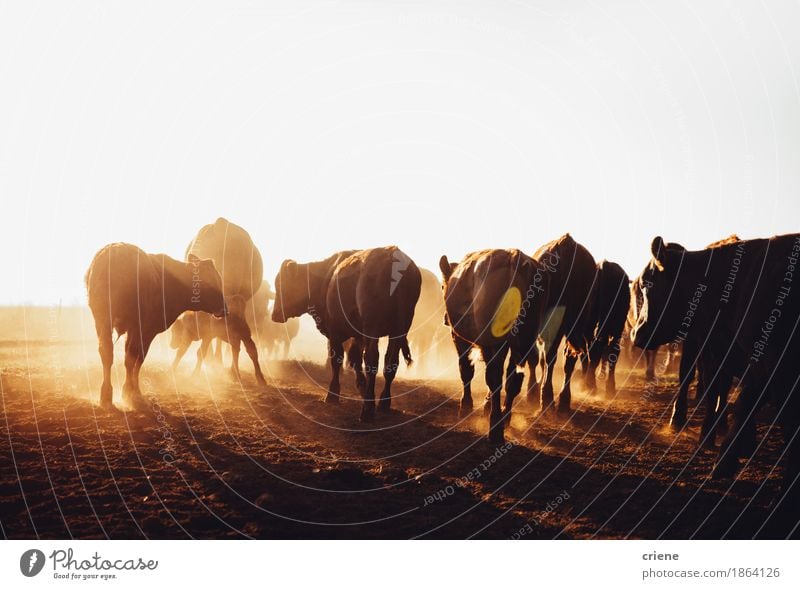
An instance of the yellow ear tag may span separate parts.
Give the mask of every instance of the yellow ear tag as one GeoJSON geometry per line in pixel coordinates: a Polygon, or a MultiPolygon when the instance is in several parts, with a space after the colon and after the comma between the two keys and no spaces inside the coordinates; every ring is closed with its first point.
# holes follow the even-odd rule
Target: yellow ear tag
{"type": "Polygon", "coordinates": [[[498,338],[507,334],[512,328],[518,316],[521,309],[522,301],[521,293],[519,289],[515,287],[510,287],[506,292],[500,302],[491,325],[491,335],[498,338]]]}

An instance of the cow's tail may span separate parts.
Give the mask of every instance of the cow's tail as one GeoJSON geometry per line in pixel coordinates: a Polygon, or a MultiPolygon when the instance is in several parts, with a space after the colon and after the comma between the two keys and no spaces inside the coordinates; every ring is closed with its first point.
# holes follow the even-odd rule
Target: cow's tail
{"type": "Polygon", "coordinates": [[[407,336],[403,336],[400,341],[400,349],[407,366],[410,366],[413,362],[413,358],[412,358],[407,336]]]}

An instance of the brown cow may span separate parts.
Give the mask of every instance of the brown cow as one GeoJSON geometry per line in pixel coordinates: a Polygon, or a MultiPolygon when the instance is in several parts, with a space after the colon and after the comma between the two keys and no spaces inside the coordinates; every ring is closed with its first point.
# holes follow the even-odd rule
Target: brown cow
{"type": "Polygon", "coordinates": [[[382,411],[389,411],[391,401],[391,384],[395,376],[401,351],[407,363],[412,362],[407,337],[420,291],[421,277],[416,264],[396,246],[340,252],[322,261],[302,265],[288,259],[283,262],[275,281],[276,297],[272,315],[273,320],[281,323],[309,312],[320,331],[328,339],[332,376],[326,401],[338,403],[340,390],[339,375],[344,356],[344,343],[352,338],[347,360],[356,372],[357,385],[363,397],[361,420],[373,420],[375,409],[375,383],[379,361],[378,338],[389,336],[383,371],[385,382],[378,407],[382,411]],[[362,373],[362,361],[366,365],[367,377],[362,373]]]}
{"type": "Polygon", "coordinates": [[[187,247],[185,256],[194,255],[201,258],[209,258],[213,260],[221,276],[223,285],[224,297],[241,296],[245,302],[249,301],[262,284],[263,276],[263,263],[261,255],[246,230],[224,218],[218,218],[215,223],[203,226],[187,247]]]}
{"type": "MultiPolygon", "coordinates": [[[[705,400],[706,410],[699,441],[704,445],[713,447],[717,432],[724,436],[727,432],[727,397],[734,378],[740,376],[741,372],[730,357],[717,357],[713,349],[704,347],[703,342],[709,334],[699,334],[699,337],[689,337],[688,332],[680,346],[673,343],[666,346],[671,350],[681,347],[679,374],[679,388],[673,408],[670,425],[675,432],[681,430],[687,424],[688,390],[692,381],[697,373],[696,400],[705,400]]],[[[735,233],[725,238],[709,244],[706,250],[737,243],[741,240],[735,233]]]]}
{"type": "MultiPolygon", "coordinates": [[[[213,224],[203,226],[187,247],[185,256],[194,255],[201,258],[209,258],[213,260],[221,276],[229,314],[245,318],[246,308],[251,298],[262,285],[263,275],[263,263],[261,255],[246,230],[224,218],[219,217],[213,224]]],[[[221,363],[221,345],[217,343],[217,358],[221,363]]],[[[233,370],[238,373],[238,366],[234,366],[233,370]]],[[[251,324],[250,329],[254,330],[255,326],[251,324]]]]}
{"type": "Polygon", "coordinates": [[[594,333],[583,367],[584,383],[591,393],[596,389],[595,371],[601,362],[607,363],[606,396],[616,395],[615,368],[621,349],[621,342],[630,306],[629,276],[618,264],[604,260],[598,266],[598,281],[593,308],[592,322],[594,333]]]}
{"type": "MultiPolygon", "coordinates": [[[[703,445],[713,446],[717,432],[723,435],[727,432],[727,397],[734,378],[740,375],[740,371],[730,356],[726,357],[715,354],[714,350],[704,345],[709,333],[687,333],[678,340],[661,347],[666,348],[667,354],[663,367],[664,373],[669,369],[671,361],[680,349],[679,380],[679,388],[673,405],[670,426],[673,431],[681,431],[687,425],[688,394],[689,388],[697,373],[696,399],[705,400],[706,408],[705,415],[701,430],[700,440],[703,445]]],[[[639,280],[632,287],[631,321],[635,325],[643,303],[643,294],[639,280]]],[[[646,376],[650,379],[656,378],[654,368],[657,349],[644,351],[647,362],[646,376]]],[[[705,249],[713,249],[723,246],[737,243],[741,240],[734,234],[728,237],[709,244],[705,249]]],[[[748,435],[755,434],[748,429],[748,435]]]]}
{"type": "Polygon", "coordinates": [[[101,404],[109,407],[112,403],[111,367],[113,362],[113,329],[120,336],[127,334],[125,349],[126,379],[122,394],[135,400],[141,397],[139,382],[139,372],[154,337],[169,328],[182,312],[189,310],[206,311],[222,316],[225,310],[221,279],[211,260],[201,260],[192,254],[188,263],[180,262],[162,254],[148,254],[132,244],[114,243],[104,247],[95,256],[85,276],[89,304],[95,323],[103,369],[103,382],[101,388],[101,404]]]}
{"type": "Polygon", "coordinates": [[[562,338],[566,340],[564,368],[565,380],[559,396],[558,413],[569,413],[571,400],[571,378],[579,354],[588,352],[588,347],[593,337],[593,305],[597,279],[597,267],[593,258],[586,248],[576,242],[568,233],[538,248],[533,258],[543,265],[550,275],[550,284],[544,330],[546,368],[542,387],[536,382],[535,371],[539,358],[534,353],[529,357],[530,379],[528,398],[533,404],[540,404],[542,413],[552,408],[554,399],[552,381],[554,368],[562,338]],[[535,396],[540,391],[541,401],[535,396]]]}
{"type": "Polygon", "coordinates": [[[229,344],[232,348],[233,360],[231,368],[233,375],[239,381],[241,377],[238,368],[238,359],[242,342],[253,363],[257,380],[262,385],[266,384],[259,363],[255,344],[252,339],[250,330],[247,324],[241,317],[231,314],[224,318],[219,318],[207,313],[190,311],[183,314],[170,328],[171,337],[170,346],[177,351],[172,366],[173,370],[177,368],[179,363],[193,342],[200,340],[201,344],[198,350],[194,374],[198,374],[214,338],[229,344]]]}
{"type": "Polygon", "coordinates": [[[495,250],[478,251],[468,255],[459,264],[451,264],[445,255],[439,260],[444,282],[446,320],[451,329],[459,360],[459,369],[463,387],[460,412],[463,416],[472,410],[471,385],[474,369],[470,356],[472,347],[479,348],[486,366],[485,378],[489,391],[489,439],[493,442],[502,442],[504,425],[509,418],[514,399],[520,391],[524,376],[519,370],[535,350],[548,296],[548,275],[542,265],[518,250],[495,250]],[[503,386],[503,371],[507,355],[510,359],[505,374],[505,404],[501,409],[501,390],[503,386]]]}

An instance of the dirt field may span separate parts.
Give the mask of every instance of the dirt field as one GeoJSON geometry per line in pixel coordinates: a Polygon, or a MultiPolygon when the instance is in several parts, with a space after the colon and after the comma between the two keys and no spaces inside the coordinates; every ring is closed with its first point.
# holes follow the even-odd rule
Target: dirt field
{"type": "MultiPolygon", "coordinates": [[[[257,388],[248,359],[243,357],[243,384],[223,373],[191,380],[188,360],[176,375],[169,369],[164,349],[157,348],[142,371],[146,405],[137,411],[120,405],[120,386],[114,390],[120,411],[102,411],[96,404],[101,373],[93,343],[36,342],[13,341],[1,343],[2,401],[0,408],[0,530],[5,538],[520,538],[739,538],[760,535],[778,485],[780,469],[771,470],[780,452],[779,435],[759,430],[760,449],[736,482],[709,480],[714,454],[696,447],[702,409],[692,416],[690,429],[676,437],[666,430],[675,377],[648,386],[639,371],[619,371],[620,394],[612,400],[574,396],[571,419],[535,419],[532,408],[517,404],[505,446],[491,446],[483,437],[487,423],[479,411],[466,420],[458,420],[459,383],[451,380],[415,380],[402,368],[396,384],[393,413],[368,426],[358,423],[358,403],[350,399],[335,407],[323,403],[328,371],[312,361],[267,362],[268,388],[257,388]]],[[[343,393],[355,396],[352,373],[344,373],[343,393]]],[[[475,397],[482,398],[486,386],[476,377],[475,397]]],[[[117,380],[123,376],[119,360],[115,365],[117,380]]]]}

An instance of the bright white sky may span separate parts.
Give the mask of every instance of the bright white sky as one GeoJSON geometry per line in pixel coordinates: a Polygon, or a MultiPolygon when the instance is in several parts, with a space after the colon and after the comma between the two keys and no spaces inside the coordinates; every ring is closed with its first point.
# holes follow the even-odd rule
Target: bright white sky
{"type": "Polygon", "coordinates": [[[3,263],[0,303],[83,303],[83,275],[95,251],[109,241],[125,241],[179,257],[198,227],[223,215],[247,228],[261,249],[270,281],[283,258],[320,259],[335,250],[397,243],[422,266],[434,268],[442,252],[454,259],[483,247],[518,247],[528,251],[568,230],[598,257],[619,261],[631,274],[642,269],[654,234],[697,248],[735,231],[748,238],[800,230],[800,8],[796,2],[445,2],[291,2],[241,2],[195,3],[5,2],[0,11],[0,241],[3,263]]]}

